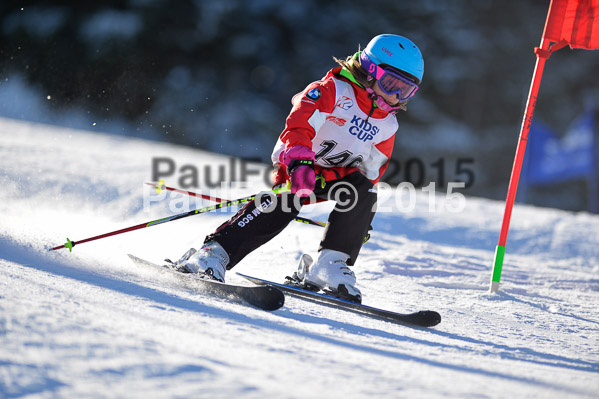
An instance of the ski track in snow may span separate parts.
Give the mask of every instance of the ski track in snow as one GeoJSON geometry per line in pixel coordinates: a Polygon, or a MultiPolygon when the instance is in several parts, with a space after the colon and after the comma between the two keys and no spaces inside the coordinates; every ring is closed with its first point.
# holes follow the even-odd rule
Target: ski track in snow
{"type": "MultiPolygon", "coordinates": [[[[167,144],[85,132],[0,118],[0,298],[0,397],[159,397],[254,398],[359,397],[594,398],[599,390],[599,216],[517,204],[512,217],[500,293],[487,293],[496,242],[503,213],[503,202],[468,197],[464,212],[444,212],[444,193],[436,194],[436,212],[429,212],[428,195],[419,193],[414,211],[377,213],[372,238],[364,247],[355,270],[367,305],[403,312],[431,309],[441,312],[442,324],[430,329],[411,328],[287,297],[285,306],[273,313],[203,295],[168,275],[130,263],[127,252],[152,261],[178,257],[229,217],[230,212],[201,215],[77,246],[72,250],[46,251],[68,238],[76,240],[182,212],[171,208],[173,196],[144,208],[144,197],[151,193],[142,183],[151,179],[151,157],[171,157],[179,165],[228,166],[230,160],[220,155],[167,144]]],[[[278,281],[293,272],[301,252],[315,253],[323,229],[293,222],[281,235],[253,253],[226,275],[229,282],[246,284],[234,271],[278,281]]],[[[306,210],[305,216],[325,221],[331,204],[321,204],[306,210]]],[[[249,194],[253,188],[237,189],[226,194],[237,197],[249,194]]],[[[257,180],[255,192],[266,188],[257,180]]],[[[175,177],[166,184],[177,186],[175,177]]]]}

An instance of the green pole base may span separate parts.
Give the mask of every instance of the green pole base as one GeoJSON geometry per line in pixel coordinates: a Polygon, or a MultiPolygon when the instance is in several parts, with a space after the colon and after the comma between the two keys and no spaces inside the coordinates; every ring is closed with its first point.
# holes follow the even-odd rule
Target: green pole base
{"type": "Polygon", "coordinates": [[[494,293],[498,292],[501,275],[502,271],[503,263],[505,252],[505,246],[497,245],[495,255],[494,265],[493,270],[489,292],[494,293]]]}

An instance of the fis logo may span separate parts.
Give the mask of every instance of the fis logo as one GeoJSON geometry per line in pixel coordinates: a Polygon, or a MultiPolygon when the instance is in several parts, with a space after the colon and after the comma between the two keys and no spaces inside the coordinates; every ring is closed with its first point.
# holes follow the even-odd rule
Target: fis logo
{"type": "Polygon", "coordinates": [[[372,140],[376,135],[379,131],[379,127],[373,125],[365,120],[354,115],[351,121],[351,125],[352,125],[349,129],[349,133],[356,137],[360,140],[366,142],[372,140]]]}
{"type": "Polygon", "coordinates": [[[331,115],[326,118],[327,121],[330,121],[341,127],[342,126],[344,126],[347,121],[345,119],[339,118],[336,117],[331,115]]]}

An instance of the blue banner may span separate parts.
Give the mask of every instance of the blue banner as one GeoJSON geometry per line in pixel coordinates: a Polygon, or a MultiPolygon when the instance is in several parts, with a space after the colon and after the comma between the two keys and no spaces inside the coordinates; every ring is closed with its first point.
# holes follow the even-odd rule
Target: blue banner
{"type": "Polygon", "coordinates": [[[526,171],[525,180],[530,185],[539,185],[560,182],[576,178],[592,177],[595,173],[597,157],[594,136],[594,112],[588,112],[574,122],[563,137],[559,138],[555,135],[551,128],[534,120],[529,131],[526,171]]]}

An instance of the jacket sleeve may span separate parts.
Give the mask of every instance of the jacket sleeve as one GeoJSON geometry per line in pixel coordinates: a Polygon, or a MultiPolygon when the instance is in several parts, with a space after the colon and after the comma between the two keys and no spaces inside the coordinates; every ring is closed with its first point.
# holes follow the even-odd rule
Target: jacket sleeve
{"type": "Polygon", "coordinates": [[[325,121],[327,116],[334,110],[336,99],[336,88],[333,79],[325,79],[311,84],[303,91],[294,96],[292,100],[293,107],[286,120],[285,128],[280,137],[280,139],[286,148],[297,145],[302,145],[308,148],[312,149],[312,141],[319,129],[325,121]]]}

